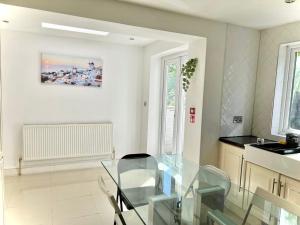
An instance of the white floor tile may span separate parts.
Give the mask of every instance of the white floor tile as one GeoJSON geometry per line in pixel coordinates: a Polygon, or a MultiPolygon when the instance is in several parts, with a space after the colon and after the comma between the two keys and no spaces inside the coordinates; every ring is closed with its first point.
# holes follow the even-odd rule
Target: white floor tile
{"type": "Polygon", "coordinates": [[[51,209],[37,206],[33,207],[27,207],[7,208],[5,211],[5,215],[6,225],[45,225],[52,224],[52,218],[51,209]]]}
{"type": "Polygon", "coordinates": [[[55,221],[59,221],[73,218],[91,215],[96,214],[97,212],[96,206],[93,198],[91,197],[79,197],[81,198],[76,198],[60,201],[56,203],[54,208],[53,209],[53,220],[55,221]]]}
{"type": "Polygon", "coordinates": [[[27,175],[11,177],[5,177],[5,215],[6,225],[113,225],[114,212],[105,196],[99,188],[97,180],[99,176],[103,176],[111,190],[116,191],[115,185],[103,168],[98,169],[70,171],[48,173],[31,175],[27,175]]]}
{"type": "Polygon", "coordinates": [[[92,191],[91,188],[90,184],[87,182],[85,183],[75,183],[63,185],[56,185],[51,187],[51,191],[53,198],[54,201],[58,201],[75,198],[78,197],[91,196],[92,191]]]}

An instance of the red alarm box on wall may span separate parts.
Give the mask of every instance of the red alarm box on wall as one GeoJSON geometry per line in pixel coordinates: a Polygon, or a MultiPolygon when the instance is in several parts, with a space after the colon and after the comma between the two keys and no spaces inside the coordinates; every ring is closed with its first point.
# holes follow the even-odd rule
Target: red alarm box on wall
{"type": "Polygon", "coordinates": [[[196,116],[195,118],[196,114],[196,108],[194,107],[190,107],[189,113],[190,115],[189,114],[190,119],[190,123],[195,123],[196,116]]]}
{"type": "Polygon", "coordinates": [[[196,111],[195,107],[190,107],[190,115],[195,115],[196,111]]]}
{"type": "Polygon", "coordinates": [[[195,115],[190,115],[190,123],[195,123],[195,115]]]}

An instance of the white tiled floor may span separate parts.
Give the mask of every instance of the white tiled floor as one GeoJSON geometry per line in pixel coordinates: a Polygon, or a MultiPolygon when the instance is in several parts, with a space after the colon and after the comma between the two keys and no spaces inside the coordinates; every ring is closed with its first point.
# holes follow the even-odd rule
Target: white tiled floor
{"type": "Polygon", "coordinates": [[[116,187],[103,168],[82,170],[73,171],[58,172],[30,175],[26,175],[11,177],[5,177],[5,211],[6,225],[113,225],[113,221],[114,213],[112,208],[104,195],[98,187],[97,179],[101,175],[105,178],[105,182],[112,190],[116,191],[116,187]]]}

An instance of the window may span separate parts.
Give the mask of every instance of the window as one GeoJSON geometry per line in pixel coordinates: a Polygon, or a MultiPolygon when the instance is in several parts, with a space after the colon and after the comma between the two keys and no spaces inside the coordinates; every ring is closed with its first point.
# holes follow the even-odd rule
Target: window
{"type": "Polygon", "coordinates": [[[279,51],[277,75],[274,104],[273,114],[272,129],[272,135],[284,135],[289,132],[298,133],[300,134],[300,43],[290,43],[281,45],[279,51]]]}

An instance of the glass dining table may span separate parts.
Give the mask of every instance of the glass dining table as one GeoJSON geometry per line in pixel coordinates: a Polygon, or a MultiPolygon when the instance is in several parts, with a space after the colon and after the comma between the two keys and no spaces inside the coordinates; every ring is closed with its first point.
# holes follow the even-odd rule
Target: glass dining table
{"type": "Polygon", "coordinates": [[[135,212],[143,224],[148,225],[210,225],[214,224],[231,225],[264,225],[268,224],[273,225],[300,225],[300,220],[298,216],[291,212],[283,208],[278,207],[270,200],[249,191],[236,184],[232,183],[227,179],[219,174],[211,171],[209,167],[204,166],[200,166],[175,155],[164,155],[156,157],[114,160],[105,160],[101,161],[102,165],[115,183],[120,193],[126,201],[135,212]],[[157,169],[153,169],[153,158],[157,164],[157,169]]]}

